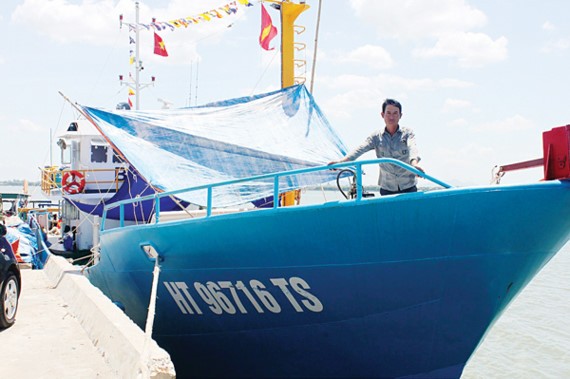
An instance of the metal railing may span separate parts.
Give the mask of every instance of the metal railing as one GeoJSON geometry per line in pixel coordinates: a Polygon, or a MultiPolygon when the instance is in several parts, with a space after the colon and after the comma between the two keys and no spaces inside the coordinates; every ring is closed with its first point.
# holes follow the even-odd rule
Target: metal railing
{"type": "Polygon", "coordinates": [[[67,172],[76,171],[84,175],[85,179],[85,186],[96,183],[98,185],[111,184],[117,192],[123,179],[121,178],[125,168],[94,169],[83,169],[73,170],[68,168],[61,170],[56,166],[49,166],[47,167],[41,168],[41,188],[43,193],[49,195],[51,190],[56,189],[62,189],[62,177],[67,172]],[[89,175],[87,174],[95,174],[98,173],[113,173],[113,180],[87,180],[89,175]]]}
{"type": "MultiPolygon", "coordinates": [[[[401,161],[391,158],[377,158],[379,159],[345,162],[331,165],[292,170],[255,176],[203,185],[172,191],[164,192],[146,196],[123,200],[118,202],[106,205],[103,212],[101,226],[101,230],[105,230],[105,224],[107,213],[109,210],[119,207],[119,223],[120,227],[124,227],[124,206],[128,204],[151,200],[154,200],[155,219],[154,223],[158,223],[160,219],[160,199],[164,197],[175,196],[182,193],[204,190],[207,190],[207,195],[206,218],[212,216],[212,196],[214,188],[240,183],[273,178],[273,198],[278,199],[280,193],[279,188],[280,178],[286,177],[314,172],[338,169],[348,167],[355,168],[356,178],[356,187],[357,191],[355,201],[362,201],[363,197],[362,174],[362,166],[372,164],[392,164],[405,169],[444,188],[451,188],[452,186],[429,175],[401,161]]],[[[279,208],[279,201],[273,201],[273,209],[279,208]]]]}

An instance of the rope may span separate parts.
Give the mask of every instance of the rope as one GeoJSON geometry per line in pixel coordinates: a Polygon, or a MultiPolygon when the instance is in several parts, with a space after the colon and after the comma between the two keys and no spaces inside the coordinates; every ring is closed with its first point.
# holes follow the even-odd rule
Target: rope
{"type": "Polygon", "coordinates": [[[150,377],[149,369],[147,363],[150,357],[150,346],[152,339],[152,332],[156,308],[156,303],[158,282],[160,270],[159,259],[158,255],[155,259],[155,263],[153,273],[153,280],[152,284],[151,293],[148,311],[145,328],[145,339],[142,353],[141,354],[141,368],[143,372],[143,377],[147,378],[150,377]]]}

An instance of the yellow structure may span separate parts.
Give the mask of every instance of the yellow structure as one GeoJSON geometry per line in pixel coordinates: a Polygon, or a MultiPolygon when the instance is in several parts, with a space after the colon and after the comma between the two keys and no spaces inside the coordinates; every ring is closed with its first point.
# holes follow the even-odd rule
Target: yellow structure
{"type": "MultiPolygon", "coordinates": [[[[269,2],[280,4],[281,26],[281,60],[282,74],[281,76],[282,88],[286,88],[295,84],[295,68],[297,60],[295,58],[295,21],[300,14],[310,7],[303,2],[297,3],[288,0],[278,1],[273,1],[269,0],[269,2]]],[[[300,197],[300,190],[296,190],[284,193],[280,197],[280,205],[287,206],[298,204],[300,197]]]]}

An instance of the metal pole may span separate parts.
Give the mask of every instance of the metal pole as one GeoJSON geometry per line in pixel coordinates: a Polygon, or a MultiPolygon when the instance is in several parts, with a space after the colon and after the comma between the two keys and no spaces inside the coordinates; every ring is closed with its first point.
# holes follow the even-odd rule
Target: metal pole
{"type": "Polygon", "coordinates": [[[135,2],[136,10],[136,16],[135,31],[136,35],[135,40],[135,58],[136,62],[135,69],[135,109],[139,111],[139,92],[140,88],[139,83],[139,75],[141,64],[139,57],[139,2],[135,2]]]}
{"type": "Polygon", "coordinates": [[[313,94],[314,78],[315,74],[316,62],[317,54],[318,38],[320,22],[321,12],[321,4],[322,6],[321,0],[319,0],[318,11],[317,22],[315,36],[314,52],[312,68],[311,79],[310,89],[310,93],[313,94]]]}

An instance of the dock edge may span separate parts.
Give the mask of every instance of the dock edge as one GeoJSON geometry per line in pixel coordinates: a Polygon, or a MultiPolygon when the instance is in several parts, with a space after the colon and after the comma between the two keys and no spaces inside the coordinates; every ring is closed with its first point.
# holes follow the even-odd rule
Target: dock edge
{"type": "Polygon", "coordinates": [[[165,379],[176,377],[175,369],[168,352],[161,348],[153,339],[149,342],[147,355],[144,351],[146,335],[143,331],[82,274],[81,267],[72,265],[62,257],[50,255],[43,270],[51,286],[58,291],[60,295],[68,305],[70,313],[77,319],[98,351],[109,365],[110,369],[116,373],[119,377],[165,379]]]}

